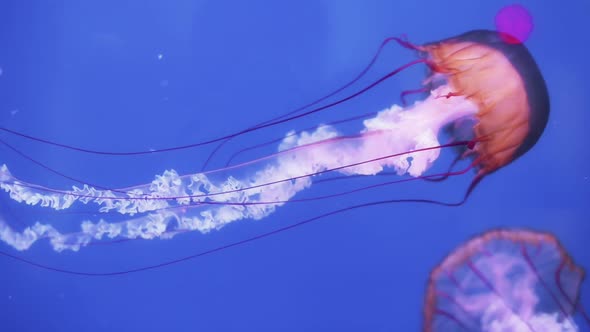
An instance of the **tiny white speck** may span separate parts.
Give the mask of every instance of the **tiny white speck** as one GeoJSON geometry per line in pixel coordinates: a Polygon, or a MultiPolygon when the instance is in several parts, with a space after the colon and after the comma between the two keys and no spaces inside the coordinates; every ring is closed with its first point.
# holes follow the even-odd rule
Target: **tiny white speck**
{"type": "Polygon", "coordinates": [[[153,148],[149,148],[149,151],[152,152],[157,151],[153,148]]]}
{"type": "Polygon", "coordinates": [[[157,58],[158,60],[162,60],[163,59],[163,55],[164,54],[161,53],[157,54],[157,58]]]}
{"type": "Polygon", "coordinates": [[[0,77],[3,73],[3,70],[1,66],[0,69],[0,77]]]}
{"type": "Polygon", "coordinates": [[[18,109],[14,109],[10,111],[10,113],[13,117],[14,116],[18,113],[19,113],[19,110],[18,109]]]}

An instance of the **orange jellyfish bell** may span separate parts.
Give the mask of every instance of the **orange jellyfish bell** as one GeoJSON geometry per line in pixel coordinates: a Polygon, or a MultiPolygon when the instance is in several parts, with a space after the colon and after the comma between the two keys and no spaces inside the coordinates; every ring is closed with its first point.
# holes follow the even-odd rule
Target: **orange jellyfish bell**
{"type": "Polygon", "coordinates": [[[520,43],[506,43],[505,33],[485,30],[475,30],[450,38],[416,47],[430,60],[433,72],[443,76],[453,91],[452,96],[462,96],[474,102],[479,108],[476,116],[477,123],[474,127],[474,139],[478,142],[474,149],[476,156],[474,164],[480,169],[471,189],[484,176],[508,164],[532,148],[540,137],[546,126],[549,115],[549,98],[545,82],[535,61],[525,46],[520,43]]]}

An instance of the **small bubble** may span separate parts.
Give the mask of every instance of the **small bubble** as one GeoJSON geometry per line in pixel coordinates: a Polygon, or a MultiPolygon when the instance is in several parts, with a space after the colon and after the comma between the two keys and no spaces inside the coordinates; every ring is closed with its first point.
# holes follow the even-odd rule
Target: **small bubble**
{"type": "Polygon", "coordinates": [[[157,54],[157,58],[158,60],[162,60],[164,56],[162,53],[158,53],[160,54],[157,54]]]}

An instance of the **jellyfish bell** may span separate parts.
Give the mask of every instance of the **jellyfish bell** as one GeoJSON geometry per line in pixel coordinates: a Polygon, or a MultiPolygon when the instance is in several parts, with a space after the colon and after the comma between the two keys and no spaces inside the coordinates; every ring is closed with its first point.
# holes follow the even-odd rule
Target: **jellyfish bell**
{"type": "Polygon", "coordinates": [[[469,240],[454,250],[447,256],[432,271],[429,278],[425,300],[423,330],[428,332],[445,331],[578,331],[578,325],[574,320],[575,315],[579,312],[582,324],[590,328],[590,319],[580,304],[580,290],[584,277],[584,270],[577,265],[554,235],[546,233],[527,230],[507,229],[497,229],[488,231],[469,240]]]}
{"type": "Polygon", "coordinates": [[[540,138],[547,124],[550,110],[547,88],[537,64],[525,46],[520,43],[508,43],[501,32],[485,30],[475,30],[453,37],[416,47],[430,62],[430,66],[436,79],[442,78],[452,91],[447,98],[463,97],[477,105],[478,111],[475,115],[476,123],[473,127],[474,138],[479,143],[474,147],[475,163],[479,171],[474,181],[473,186],[485,176],[507,165],[531,149],[540,138]]]}

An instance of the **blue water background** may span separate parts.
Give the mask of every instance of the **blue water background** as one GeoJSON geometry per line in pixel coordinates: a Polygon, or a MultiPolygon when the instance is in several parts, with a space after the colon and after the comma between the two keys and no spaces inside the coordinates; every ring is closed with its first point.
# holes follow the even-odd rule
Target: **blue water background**
{"type": "MultiPolygon", "coordinates": [[[[590,269],[590,155],[588,129],[590,114],[587,22],[590,2],[584,1],[522,1],[534,17],[535,29],[527,44],[548,83],[552,109],[549,124],[539,143],[522,158],[483,181],[465,206],[452,208],[418,204],[393,204],[351,211],[265,239],[194,260],[148,272],[108,278],[79,277],[44,271],[0,256],[0,331],[417,331],[421,326],[424,290],[430,270],[455,247],[476,234],[497,227],[523,227],[555,233],[578,264],[590,269]]],[[[5,1],[0,2],[0,125],[55,141],[104,150],[145,150],[187,144],[227,134],[288,111],[324,95],[352,78],[364,67],[385,37],[406,34],[416,44],[446,38],[475,28],[493,29],[494,14],[510,1],[118,1],[5,1]]],[[[460,200],[472,174],[443,183],[409,183],[356,194],[336,201],[284,206],[263,221],[241,221],[206,235],[194,234],[179,236],[170,241],[142,241],[57,254],[45,243],[38,243],[20,255],[37,262],[75,270],[112,271],[163,262],[248,237],[331,210],[373,200],[422,197],[452,201],[460,200]]],[[[91,156],[23,141],[3,133],[0,137],[39,160],[71,176],[110,187],[149,182],[164,170],[174,168],[180,173],[198,172],[212,147],[139,157],[91,156]]],[[[401,90],[418,88],[426,72],[422,66],[393,78],[366,95],[337,108],[293,123],[242,137],[216,155],[210,167],[221,167],[232,151],[296,129],[365,112],[378,111],[398,102],[401,90]]],[[[0,163],[6,163],[17,177],[65,189],[74,183],[44,171],[5,148],[0,148],[0,163]]],[[[391,44],[371,72],[356,87],[364,86],[387,72],[415,58],[413,53],[391,44]]],[[[2,196],[2,215],[17,226],[14,217],[29,222],[43,219],[42,209],[19,207],[2,196]]],[[[47,216],[56,227],[77,227],[81,217],[51,214],[47,216]]],[[[590,281],[582,286],[582,301],[590,305],[590,281]]],[[[447,151],[435,170],[445,170],[453,154],[447,151]]],[[[355,182],[331,183],[327,188],[337,190],[355,182]]],[[[358,122],[342,129],[351,132],[361,127],[358,122]]],[[[1,251],[18,253],[2,243],[1,251]]]]}

